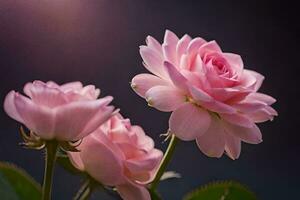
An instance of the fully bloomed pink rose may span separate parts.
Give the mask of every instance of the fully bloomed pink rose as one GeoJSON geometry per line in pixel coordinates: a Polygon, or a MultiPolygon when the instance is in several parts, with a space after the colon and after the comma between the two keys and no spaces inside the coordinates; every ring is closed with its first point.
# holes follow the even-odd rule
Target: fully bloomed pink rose
{"type": "Polygon", "coordinates": [[[244,69],[243,61],[239,55],[231,53],[224,53],[215,41],[208,42],[199,37],[193,39],[189,36],[185,35],[180,39],[173,33],[167,30],[165,34],[164,41],[162,45],[149,35],[146,40],[147,46],[140,46],[140,53],[144,62],[144,66],[153,74],[140,74],[134,77],[132,81],[132,86],[136,93],[147,100],[149,105],[154,107],[161,111],[172,112],[169,122],[170,133],[174,134],[179,138],[186,141],[196,140],[199,147],[206,155],[213,157],[221,157],[225,150],[231,159],[235,159],[239,157],[241,149],[241,141],[253,144],[261,143],[262,139],[261,132],[255,123],[263,122],[268,120],[272,120],[277,113],[270,105],[274,103],[275,99],[270,96],[257,92],[263,81],[264,77],[259,73],[249,70],[244,69]]]}
{"type": "Polygon", "coordinates": [[[97,99],[101,91],[92,85],[84,86],[79,82],[72,82],[60,86],[51,81],[46,83],[39,81],[35,81],[32,83],[27,83],[24,88],[24,93],[28,96],[24,96],[14,91],[9,92],[5,99],[4,108],[7,114],[12,118],[23,124],[40,137],[47,140],[54,139],[61,141],[75,141],[81,139],[92,132],[111,117],[114,107],[107,105],[112,101],[112,97],[109,96],[104,98],[97,99]]]}
{"type": "Polygon", "coordinates": [[[81,144],[77,147],[81,152],[69,152],[69,156],[75,167],[83,171],[85,171],[96,180],[105,185],[112,186],[116,186],[117,190],[123,199],[128,200],[151,200],[148,190],[145,188],[145,184],[152,181],[163,155],[161,151],[154,148],[154,142],[150,137],[146,136],[142,128],[138,126],[132,126],[129,120],[124,118],[119,114],[117,114],[91,134],[84,138],[81,144]]]}

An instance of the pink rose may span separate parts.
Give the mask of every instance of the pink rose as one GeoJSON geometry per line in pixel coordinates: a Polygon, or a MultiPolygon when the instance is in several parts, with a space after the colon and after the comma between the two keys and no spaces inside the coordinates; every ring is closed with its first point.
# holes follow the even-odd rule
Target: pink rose
{"type": "Polygon", "coordinates": [[[148,191],[145,187],[145,184],[151,182],[154,176],[163,155],[161,151],[154,148],[154,143],[152,139],[146,135],[141,127],[131,125],[129,119],[125,119],[119,114],[117,114],[91,134],[83,139],[82,143],[77,147],[81,152],[69,152],[70,158],[75,167],[83,171],[85,171],[96,180],[105,185],[112,186],[116,186],[117,190],[123,199],[128,200],[150,200],[150,196],[148,191]]]}
{"type": "Polygon", "coordinates": [[[143,59],[145,67],[153,74],[140,74],[134,77],[132,81],[132,86],[136,93],[147,100],[149,105],[166,112],[173,111],[169,120],[170,133],[175,134],[179,139],[187,141],[196,140],[200,150],[210,157],[221,157],[225,150],[230,158],[235,159],[239,157],[241,149],[241,141],[253,144],[261,143],[262,139],[261,132],[255,123],[263,122],[271,119],[278,114],[270,105],[274,103],[275,99],[270,96],[257,92],[263,81],[264,77],[259,73],[249,70],[243,69],[243,61],[239,55],[230,53],[224,53],[215,41],[208,42],[203,39],[198,37],[193,39],[189,36],[185,35],[180,39],[173,33],[167,30],[165,34],[164,41],[162,45],[149,35],[146,40],[147,46],[140,46],[140,53],[143,59]]]}
{"type": "Polygon", "coordinates": [[[14,91],[9,92],[5,99],[4,108],[7,114],[12,118],[23,124],[40,137],[47,140],[54,139],[62,141],[75,141],[81,139],[92,132],[108,119],[109,119],[112,114],[114,107],[107,105],[112,101],[112,97],[108,97],[97,99],[101,91],[92,85],[90,85],[83,87],[81,82],[72,82],[60,86],[53,82],[49,82],[45,83],[40,81],[35,81],[32,83],[27,83],[24,88],[24,93],[28,96],[24,96],[14,91]]]}

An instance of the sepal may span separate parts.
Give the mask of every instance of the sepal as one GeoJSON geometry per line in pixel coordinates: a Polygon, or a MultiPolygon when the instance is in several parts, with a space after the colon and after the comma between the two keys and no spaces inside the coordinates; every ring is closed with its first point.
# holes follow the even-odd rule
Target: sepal
{"type": "Polygon", "coordinates": [[[39,150],[43,149],[45,146],[45,141],[43,140],[32,131],[30,129],[29,133],[26,133],[23,127],[21,125],[20,129],[20,133],[23,140],[24,141],[20,143],[21,146],[25,148],[39,150]]]}
{"type": "Polygon", "coordinates": [[[82,140],[82,139],[78,140],[73,142],[74,141],[63,141],[59,142],[60,149],[66,152],[68,151],[71,152],[79,152],[81,151],[76,148],[81,144],[82,140]]]}

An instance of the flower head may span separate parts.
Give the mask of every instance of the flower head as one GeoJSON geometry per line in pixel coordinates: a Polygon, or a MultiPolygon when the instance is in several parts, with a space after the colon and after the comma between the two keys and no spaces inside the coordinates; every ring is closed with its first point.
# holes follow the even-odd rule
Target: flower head
{"type": "Polygon", "coordinates": [[[91,85],[83,87],[82,83],[78,82],[73,82],[62,85],[59,85],[51,81],[46,83],[39,81],[35,81],[32,83],[27,83],[24,88],[24,92],[26,96],[20,94],[14,91],[10,91],[6,97],[4,103],[4,109],[9,116],[23,124],[41,138],[46,140],[55,139],[61,141],[75,141],[81,139],[92,132],[108,119],[109,119],[115,107],[107,105],[112,101],[112,97],[108,97],[97,99],[100,94],[100,90],[91,85]]]}
{"type": "Polygon", "coordinates": [[[96,180],[105,185],[111,186],[115,186],[123,199],[128,200],[150,200],[150,196],[148,191],[145,187],[146,184],[152,181],[163,155],[161,151],[154,148],[154,143],[152,139],[146,135],[140,126],[131,126],[129,119],[125,119],[118,113],[91,134],[84,138],[81,144],[77,147],[80,152],[69,152],[69,156],[75,167],[83,171],[85,171],[96,180]]]}
{"type": "Polygon", "coordinates": [[[241,146],[241,141],[253,144],[261,143],[262,139],[261,132],[255,123],[263,122],[268,120],[272,120],[277,113],[270,105],[274,103],[275,99],[268,95],[257,92],[263,81],[264,77],[259,73],[249,70],[244,69],[243,61],[240,56],[236,54],[223,52],[219,46],[215,41],[208,42],[199,37],[192,39],[190,36],[186,35],[179,39],[173,32],[167,30],[162,44],[149,35],[146,40],[147,46],[140,46],[140,53],[144,61],[144,65],[152,74],[140,74],[134,77],[132,81],[132,86],[136,93],[147,100],[148,104],[162,111],[168,112],[173,111],[169,120],[169,125],[170,133],[174,134],[179,138],[186,141],[196,140],[199,147],[206,155],[213,157],[221,157],[225,150],[230,158],[235,159],[239,157],[241,146]]]}

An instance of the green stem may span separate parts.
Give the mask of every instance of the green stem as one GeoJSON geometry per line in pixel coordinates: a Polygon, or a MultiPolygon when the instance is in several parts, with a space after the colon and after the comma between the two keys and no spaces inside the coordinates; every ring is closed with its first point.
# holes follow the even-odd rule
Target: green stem
{"type": "Polygon", "coordinates": [[[171,160],[176,146],[179,141],[174,134],[173,136],[172,134],[170,142],[167,149],[165,153],[162,161],[159,167],[159,169],[150,187],[150,189],[154,191],[159,183],[160,181],[160,179],[165,171],[168,165],[171,160]]]}
{"type": "Polygon", "coordinates": [[[77,200],[87,200],[91,195],[95,185],[94,184],[92,180],[91,179],[87,179],[81,187],[74,198],[72,199],[77,200]]]}
{"type": "Polygon", "coordinates": [[[46,146],[46,152],[45,167],[44,178],[43,187],[42,200],[51,200],[51,193],[52,185],[53,173],[56,159],[56,155],[58,147],[58,142],[54,140],[50,140],[52,141],[46,141],[45,148],[46,146]]]}

